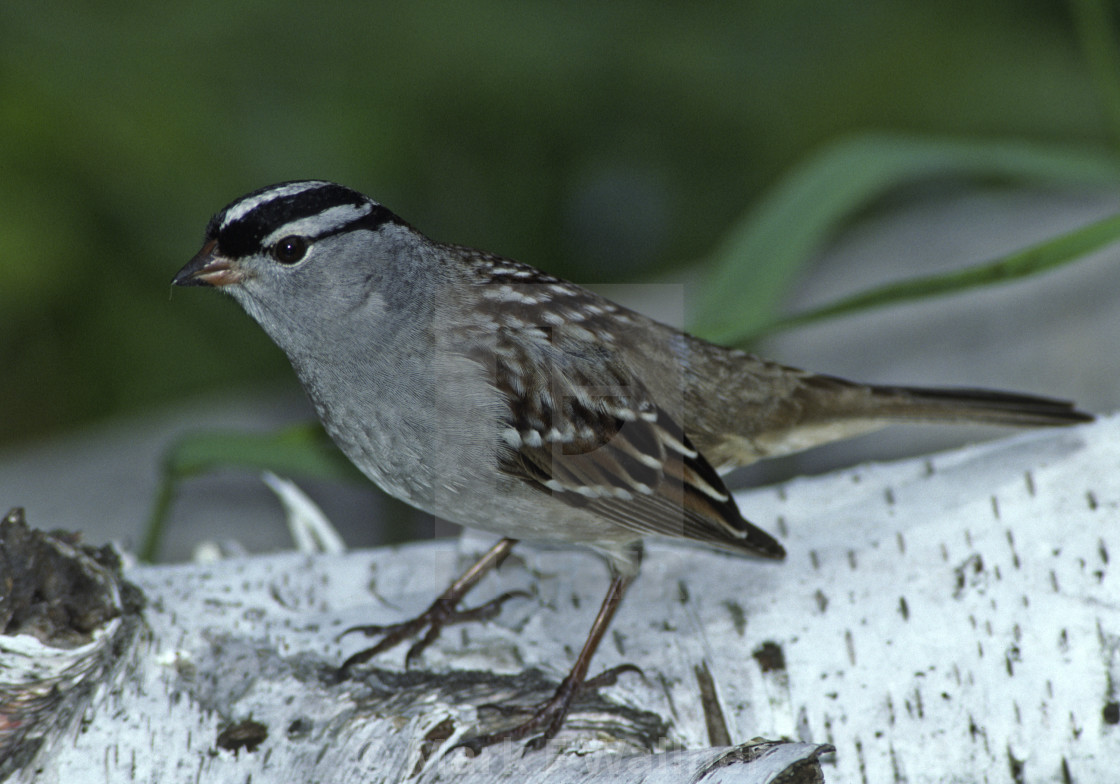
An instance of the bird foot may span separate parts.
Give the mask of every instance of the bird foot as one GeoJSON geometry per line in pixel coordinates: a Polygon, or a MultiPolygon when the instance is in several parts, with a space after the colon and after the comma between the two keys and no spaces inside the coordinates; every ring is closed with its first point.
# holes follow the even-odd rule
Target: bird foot
{"type": "Polygon", "coordinates": [[[462,623],[488,620],[497,616],[505,602],[514,598],[528,598],[531,594],[520,590],[507,592],[488,602],[476,607],[464,609],[455,608],[464,593],[450,589],[443,594],[425,611],[411,620],[389,625],[364,625],[351,627],[340,634],[338,639],[353,632],[360,632],[370,637],[380,634],[384,636],[376,645],[351,655],[339,668],[340,679],[348,677],[352,669],[380,653],[394,647],[407,639],[418,636],[423,630],[428,629],[409,649],[405,658],[406,668],[411,668],[425,649],[439,637],[443,627],[462,623]]]}
{"type": "Polygon", "coordinates": [[[484,706],[508,714],[530,714],[529,718],[519,725],[493,733],[476,736],[458,743],[454,748],[463,748],[476,757],[483,748],[507,741],[513,742],[521,740],[539,730],[543,730],[526,743],[525,752],[542,749],[558,733],[576,698],[581,692],[613,685],[622,673],[635,672],[644,678],[641,669],[631,664],[624,664],[607,670],[595,677],[585,680],[569,675],[561,683],[551,698],[535,706],[509,706],[492,704],[484,706]]]}

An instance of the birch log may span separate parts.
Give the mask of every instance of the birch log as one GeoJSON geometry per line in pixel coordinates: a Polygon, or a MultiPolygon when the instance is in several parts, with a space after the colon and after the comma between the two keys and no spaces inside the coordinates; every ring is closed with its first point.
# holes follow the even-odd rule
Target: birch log
{"type": "Polygon", "coordinates": [[[147,606],[106,593],[118,609],[86,640],[71,640],[67,649],[28,634],[0,637],[0,748],[8,749],[0,773],[25,782],[463,781],[759,782],[824,780],[840,782],[1100,782],[1116,780],[1120,756],[1120,579],[1110,560],[1120,556],[1120,417],[1085,427],[1019,434],[1002,441],[912,461],[875,465],[739,494],[744,515],[782,537],[791,556],[782,564],[763,563],[676,544],[651,542],[641,571],[595,661],[599,669],[632,662],[643,670],[583,698],[564,730],[547,749],[523,755],[519,746],[491,748],[472,759],[455,743],[510,719],[486,703],[529,703],[548,694],[569,667],[606,587],[606,570],[587,553],[523,546],[469,597],[473,604],[510,590],[532,590],[534,598],[509,602],[495,621],[449,628],[412,671],[403,667],[403,649],[380,655],[356,679],[334,683],[330,669],[366,641],[337,634],[353,624],[392,622],[418,613],[490,540],[479,536],[335,556],[275,555],[201,565],[131,568],[124,575],[143,592],[147,606]],[[20,714],[28,695],[51,695],[53,710],[20,714]]]}

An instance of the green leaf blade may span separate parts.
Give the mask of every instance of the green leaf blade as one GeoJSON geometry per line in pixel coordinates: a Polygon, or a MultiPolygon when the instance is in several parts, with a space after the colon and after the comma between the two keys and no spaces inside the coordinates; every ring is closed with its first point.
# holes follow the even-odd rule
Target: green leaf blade
{"type": "Polygon", "coordinates": [[[741,339],[744,343],[775,331],[801,326],[840,316],[915,300],[957,293],[970,289],[1027,277],[1055,269],[1109,245],[1120,242],[1120,216],[1112,216],[1068,233],[984,263],[942,274],[927,276],[886,284],[793,316],[774,318],[741,339]]]}
{"type": "Polygon", "coordinates": [[[691,326],[697,334],[715,342],[738,343],[776,321],[780,305],[799,272],[844,220],[893,188],[914,182],[936,178],[999,178],[1004,180],[1087,186],[1115,186],[1120,184],[1120,157],[1112,154],[1026,143],[931,139],[875,134],[849,138],[832,145],[793,170],[773,191],[738,223],[712,257],[713,271],[700,292],[697,321],[691,326]]]}

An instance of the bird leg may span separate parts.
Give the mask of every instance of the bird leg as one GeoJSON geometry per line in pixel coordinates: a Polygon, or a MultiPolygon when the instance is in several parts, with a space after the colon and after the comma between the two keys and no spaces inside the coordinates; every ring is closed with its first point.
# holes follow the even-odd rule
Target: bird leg
{"type": "Polygon", "coordinates": [[[556,735],[569,711],[575,698],[584,688],[611,685],[621,672],[638,670],[632,665],[625,665],[611,669],[592,679],[586,677],[591,660],[617,609],[627,588],[633,580],[633,575],[614,574],[606,595],[584,644],[571,671],[560,684],[551,698],[530,709],[533,714],[524,723],[502,731],[475,737],[457,744],[477,754],[485,747],[505,741],[517,741],[538,730],[544,730],[528,742],[527,749],[535,750],[542,748],[556,735]]]}
{"type": "Polygon", "coordinates": [[[475,586],[485,574],[500,565],[518,541],[514,539],[503,538],[440,595],[429,608],[415,618],[401,623],[386,625],[366,625],[351,627],[340,634],[339,638],[353,632],[363,632],[366,636],[385,635],[376,645],[353,654],[339,668],[339,677],[348,677],[352,669],[378,654],[395,646],[406,639],[417,636],[426,627],[428,632],[410,647],[406,655],[406,667],[411,667],[426,647],[436,640],[444,626],[493,618],[499,613],[502,605],[511,598],[530,596],[524,591],[510,591],[477,607],[460,610],[456,607],[468,591],[475,586]]]}

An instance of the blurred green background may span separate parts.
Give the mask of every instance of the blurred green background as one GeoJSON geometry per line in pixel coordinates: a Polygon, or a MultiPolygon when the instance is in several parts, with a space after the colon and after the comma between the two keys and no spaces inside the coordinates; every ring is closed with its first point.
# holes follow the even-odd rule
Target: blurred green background
{"type": "Polygon", "coordinates": [[[434,238],[485,247],[584,282],[641,280],[701,261],[782,173],[825,143],[852,132],[872,130],[1106,147],[1110,128],[1075,22],[1077,4],[1040,0],[671,2],[529,2],[509,0],[406,3],[191,2],[176,4],[7,0],[0,7],[0,348],[0,442],[20,441],[211,389],[272,377],[295,386],[284,359],[230,302],[220,297],[170,297],[170,276],[196,251],[208,217],[228,201],[265,183],[303,177],[335,179],[372,194],[434,238]]]}

